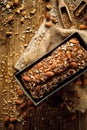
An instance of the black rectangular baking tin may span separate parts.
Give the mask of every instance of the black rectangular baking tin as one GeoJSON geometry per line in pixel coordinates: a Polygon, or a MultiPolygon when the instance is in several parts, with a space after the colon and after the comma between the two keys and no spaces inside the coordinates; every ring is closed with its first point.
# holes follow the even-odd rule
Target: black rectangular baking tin
{"type": "Polygon", "coordinates": [[[39,59],[34,62],[30,65],[29,65],[20,71],[16,72],[15,77],[18,82],[20,85],[20,86],[24,92],[32,101],[35,105],[37,105],[47,98],[48,97],[59,90],[66,85],[78,77],[86,71],[87,71],[87,66],[83,69],[79,70],[79,71],[68,78],[66,79],[62,82],[56,85],[53,90],[48,93],[44,96],[42,98],[38,99],[33,98],[29,91],[30,90],[27,90],[23,83],[21,78],[21,74],[27,70],[27,69],[31,68],[36,64],[42,60],[44,58],[45,58],[51,54],[51,52],[52,52],[61,45],[65,43],[71,39],[72,38],[76,38],[80,41],[80,45],[87,51],[87,43],[85,43],[83,39],[82,40],[81,36],[76,32],[72,34],[63,40],[59,45],[49,52],[43,56],[39,59]]]}

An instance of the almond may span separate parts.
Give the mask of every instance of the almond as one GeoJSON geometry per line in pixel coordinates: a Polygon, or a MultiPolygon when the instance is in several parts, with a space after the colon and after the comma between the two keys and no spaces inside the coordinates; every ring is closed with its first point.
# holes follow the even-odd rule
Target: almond
{"type": "Polygon", "coordinates": [[[11,122],[8,127],[10,130],[14,130],[15,128],[13,124],[11,122]]]}
{"type": "Polygon", "coordinates": [[[75,68],[79,65],[75,62],[71,62],[70,65],[72,68],[75,68]]]}
{"type": "Polygon", "coordinates": [[[51,69],[55,69],[57,64],[55,61],[51,66],[51,69]]]}
{"type": "Polygon", "coordinates": [[[82,86],[82,81],[81,80],[77,80],[75,83],[75,84],[80,86],[81,84],[82,86]]]}
{"type": "Polygon", "coordinates": [[[17,92],[19,96],[23,96],[24,93],[23,93],[22,89],[18,89],[17,92]]]}
{"type": "Polygon", "coordinates": [[[87,26],[83,24],[81,24],[80,26],[79,24],[79,29],[83,30],[87,29],[87,26]]]}
{"type": "Polygon", "coordinates": [[[40,92],[40,86],[39,85],[35,87],[35,90],[37,93],[40,92]]]}
{"type": "Polygon", "coordinates": [[[49,71],[45,73],[45,76],[51,77],[55,74],[51,71],[49,71]]]}
{"type": "Polygon", "coordinates": [[[53,23],[57,23],[57,21],[56,17],[52,17],[51,19],[53,23]]]}
{"type": "Polygon", "coordinates": [[[22,115],[23,120],[24,119],[27,119],[28,115],[27,112],[24,112],[22,115]]]}
{"type": "Polygon", "coordinates": [[[80,43],[79,42],[79,41],[73,38],[74,39],[70,39],[69,42],[76,44],[80,43]]]}
{"type": "Polygon", "coordinates": [[[23,76],[22,79],[28,82],[32,81],[31,80],[28,76],[23,76]]]}
{"type": "Polygon", "coordinates": [[[12,117],[8,120],[11,122],[13,122],[17,121],[17,117],[12,117]]]}
{"type": "Polygon", "coordinates": [[[17,100],[19,99],[15,100],[15,102],[19,105],[21,105],[23,102],[23,100],[17,100]]]}
{"type": "Polygon", "coordinates": [[[46,22],[45,25],[47,27],[51,27],[53,25],[52,22],[46,22]]]}
{"type": "Polygon", "coordinates": [[[34,103],[30,100],[28,100],[27,104],[30,106],[34,105],[32,104],[34,103]]]}
{"type": "Polygon", "coordinates": [[[23,17],[26,15],[26,11],[22,11],[21,14],[23,17]]]}
{"type": "Polygon", "coordinates": [[[14,19],[14,15],[10,15],[8,18],[8,21],[9,23],[13,21],[14,19]]]}
{"type": "Polygon", "coordinates": [[[36,66],[38,69],[42,67],[42,63],[40,61],[36,66]]]}
{"type": "Polygon", "coordinates": [[[6,115],[3,120],[4,123],[8,123],[9,119],[8,115],[7,117],[6,115]]]}
{"type": "Polygon", "coordinates": [[[45,16],[47,20],[50,20],[51,16],[49,12],[46,12],[45,16]]]}
{"type": "Polygon", "coordinates": [[[20,106],[21,109],[24,109],[26,105],[26,102],[23,102],[20,106]]]}

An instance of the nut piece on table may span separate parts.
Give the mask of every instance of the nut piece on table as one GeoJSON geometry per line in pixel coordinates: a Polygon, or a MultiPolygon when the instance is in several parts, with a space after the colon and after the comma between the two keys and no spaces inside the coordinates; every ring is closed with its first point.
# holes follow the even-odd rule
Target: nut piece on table
{"type": "Polygon", "coordinates": [[[81,24],[80,26],[79,24],[79,29],[83,30],[87,29],[87,26],[83,24],[81,24]]]}
{"type": "Polygon", "coordinates": [[[52,22],[46,22],[45,25],[47,27],[51,27],[53,25],[52,22]]]}

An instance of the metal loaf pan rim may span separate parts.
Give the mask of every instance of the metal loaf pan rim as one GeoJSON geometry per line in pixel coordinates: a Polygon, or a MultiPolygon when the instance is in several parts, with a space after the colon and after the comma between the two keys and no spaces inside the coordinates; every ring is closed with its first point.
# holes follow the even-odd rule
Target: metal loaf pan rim
{"type": "Polygon", "coordinates": [[[87,45],[79,34],[80,33],[76,32],[72,34],[65,38],[59,45],[49,52],[34,62],[30,65],[29,65],[21,70],[21,71],[16,72],[15,74],[15,78],[19,84],[21,88],[27,96],[27,97],[31,99],[35,106],[36,106],[43,101],[56,92],[62,88],[66,85],[70,83],[72,81],[78,77],[86,71],[87,71],[87,66],[83,69],[73,75],[68,78],[69,79],[64,80],[62,84],[59,84],[60,86],[56,85],[54,90],[51,91],[47,94],[38,100],[37,100],[33,98],[32,97],[31,95],[25,87],[21,79],[21,74],[25,71],[30,68],[32,68],[32,66],[36,64],[44,58],[48,56],[50,55],[48,54],[52,54],[50,53],[54,51],[54,50],[68,41],[72,38],[76,38],[80,41],[80,45],[87,51],[87,45]],[[58,88],[56,87],[58,86],[58,88]]]}

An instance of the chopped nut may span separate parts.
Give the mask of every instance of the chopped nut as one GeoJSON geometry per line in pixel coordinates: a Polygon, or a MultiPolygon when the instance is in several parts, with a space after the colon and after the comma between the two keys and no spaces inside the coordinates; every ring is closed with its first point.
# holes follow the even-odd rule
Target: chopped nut
{"type": "Polygon", "coordinates": [[[33,15],[34,13],[35,15],[36,10],[37,9],[34,9],[29,12],[33,15]]]}
{"type": "Polygon", "coordinates": [[[8,2],[6,6],[7,9],[9,9],[13,6],[13,2],[8,2]]]}
{"type": "Polygon", "coordinates": [[[46,5],[46,9],[51,10],[52,9],[52,5],[48,4],[46,5]]]}
{"type": "Polygon", "coordinates": [[[10,32],[6,32],[7,37],[8,36],[11,36],[12,34],[11,30],[10,32]]]}
{"type": "Polygon", "coordinates": [[[8,23],[12,22],[14,19],[14,15],[10,15],[8,18],[8,23]]]}
{"type": "Polygon", "coordinates": [[[26,15],[26,11],[22,11],[21,14],[23,17],[26,15]]]}

